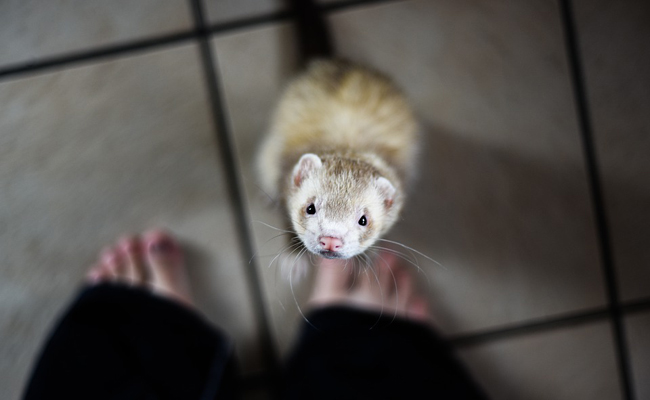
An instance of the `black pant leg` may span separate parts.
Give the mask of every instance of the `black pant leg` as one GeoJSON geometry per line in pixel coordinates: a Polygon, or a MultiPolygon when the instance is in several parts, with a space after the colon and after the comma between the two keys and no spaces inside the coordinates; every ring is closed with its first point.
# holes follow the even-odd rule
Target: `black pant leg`
{"type": "Polygon", "coordinates": [[[289,359],[285,373],[284,399],[374,399],[486,399],[485,395],[453,355],[449,347],[429,327],[407,320],[344,307],[329,307],[311,313],[296,347],[289,359]]]}
{"type": "Polygon", "coordinates": [[[182,399],[235,399],[238,386],[236,368],[232,355],[232,345],[225,335],[215,329],[195,313],[181,305],[141,290],[118,285],[105,284],[85,289],[65,314],[51,335],[36,365],[24,395],[24,400],[51,399],[182,399]]]}

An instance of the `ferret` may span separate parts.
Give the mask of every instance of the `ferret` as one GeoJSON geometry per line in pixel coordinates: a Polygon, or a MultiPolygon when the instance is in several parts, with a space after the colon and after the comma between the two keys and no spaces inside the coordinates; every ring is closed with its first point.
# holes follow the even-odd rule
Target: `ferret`
{"type": "MultiPolygon", "coordinates": [[[[307,66],[304,72],[290,82],[279,102],[257,159],[258,175],[262,189],[284,206],[293,229],[307,250],[322,257],[347,259],[362,253],[394,225],[404,204],[406,186],[414,177],[418,127],[413,113],[402,93],[386,76],[370,68],[341,60],[316,58],[304,51],[307,66]]],[[[303,50],[310,47],[320,50],[320,56],[331,51],[322,20],[312,2],[297,0],[293,3],[303,27],[301,36],[303,50]],[[312,38],[320,25],[320,40],[312,38]]]]}

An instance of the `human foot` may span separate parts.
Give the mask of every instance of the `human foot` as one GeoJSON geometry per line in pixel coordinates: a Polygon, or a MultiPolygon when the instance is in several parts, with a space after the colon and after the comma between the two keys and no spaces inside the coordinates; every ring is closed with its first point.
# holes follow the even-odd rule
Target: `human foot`
{"type": "Polygon", "coordinates": [[[373,265],[356,271],[349,262],[336,259],[322,259],[317,272],[315,284],[309,303],[313,307],[322,307],[334,305],[343,305],[380,312],[385,315],[393,315],[423,322],[431,321],[426,300],[416,292],[410,272],[400,264],[397,256],[388,252],[382,252],[376,258],[373,265]]]}
{"type": "Polygon", "coordinates": [[[181,248],[172,236],[161,230],[151,230],[138,237],[122,237],[114,246],[105,248],[101,253],[98,262],[92,266],[87,275],[87,281],[92,284],[104,282],[115,282],[144,287],[159,295],[173,299],[186,305],[193,306],[181,248]]]}

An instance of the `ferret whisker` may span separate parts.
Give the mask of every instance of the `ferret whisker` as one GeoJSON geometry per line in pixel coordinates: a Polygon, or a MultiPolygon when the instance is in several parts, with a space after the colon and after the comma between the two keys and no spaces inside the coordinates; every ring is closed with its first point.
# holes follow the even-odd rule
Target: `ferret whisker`
{"type": "Polygon", "coordinates": [[[358,266],[361,268],[365,268],[365,260],[362,256],[362,254],[359,254],[354,257],[354,264],[352,265],[358,266]]]}
{"type": "MultiPolygon", "coordinates": [[[[275,253],[263,254],[259,255],[259,259],[260,258],[274,257],[278,255],[278,252],[273,252],[275,253]]],[[[287,250],[289,250],[289,248],[286,248],[279,252],[281,253],[287,250]]]]}
{"type": "MultiPolygon", "coordinates": [[[[352,281],[347,289],[350,290],[353,288],[356,281],[357,274],[355,274],[355,269],[359,270],[356,268],[355,262],[351,262],[350,264],[352,269],[351,273],[353,277],[352,281]]],[[[356,255],[353,261],[359,261],[359,260],[356,255]]],[[[348,262],[350,260],[346,260],[346,264],[345,267],[347,270],[348,262]]]]}
{"type": "Polygon", "coordinates": [[[415,262],[409,258],[403,253],[397,250],[382,246],[374,246],[370,246],[370,247],[388,252],[407,262],[416,267],[417,271],[425,276],[428,286],[432,286],[431,285],[430,279],[428,275],[421,267],[415,258],[415,262]]]}
{"type": "Polygon", "coordinates": [[[380,250],[385,251],[394,255],[405,261],[406,261],[416,267],[419,273],[424,273],[424,271],[420,266],[416,259],[415,261],[407,256],[407,255],[397,250],[382,246],[376,246],[374,245],[369,247],[380,250]]]}
{"type": "Polygon", "coordinates": [[[399,242],[380,238],[376,240],[382,241],[400,246],[419,255],[432,262],[447,270],[448,269],[444,265],[423,253],[413,248],[403,244],[399,242]]]}
{"type": "Polygon", "coordinates": [[[263,248],[268,242],[281,236],[287,235],[291,233],[280,233],[268,239],[264,242],[260,248],[263,248]]]}
{"type": "Polygon", "coordinates": [[[287,233],[291,233],[295,234],[295,232],[291,230],[279,229],[281,228],[276,227],[262,221],[258,220],[255,220],[251,222],[259,223],[267,227],[278,231],[287,233]]]}
{"type": "Polygon", "coordinates": [[[248,182],[252,183],[255,188],[256,188],[266,196],[267,196],[269,201],[272,203],[277,203],[277,200],[267,193],[258,183],[253,180],[250,179],[242,174],[243,179],[247,182],[248,182]]]}
{"type": "MultiPolygon", "coordinates": [[[[367,268],[371,269],[377,278],[378,276],[376,272],[376,267],[375,263],[371,260],[369,256],[365,254],[362,255],[364,256],[363,259],[365,264],[367,268]]],[[[382,295],[382,303],[383,301],[383,293],[382,295]]]]}
{"type": "Polygon", "coordinates": [[[303,248],[294,261],[290,269],[289,274],[289,280],[290,288],[294,301],[299,312],[304,321],[315,329],[317,329],[308,319],[304,314],[299,304],[294,290],[293,283],[293,270],[296,264],[297,259],[308,249],[303,248]]]}
{"type": "Polygon", "coordinates": [[[360,262],[358,266],[359,268],[357,270],[357,277],[359,277],[363,270],[364,271],[365,269],[364,264],[363,264],[360,259],[360,262]]]}
{"type": "Polygon", "coordinates": [[[360,260],[365,264],[367,268],[374,268],[372,261],[368,255],[364,253],[363,253],[359,256],[361,257],[360,260]]]}
{"type": "Polygon", "coordinates": [[[286,308],[281,300],[281,299],[278,298],[277,301],[281,308],[283,312],[286,312],[286,308]]]}
{"type": "MultiPolygon", "coordinates": [[[[249,259],[249,264],[251,264],[253,260],[258,254],[259,252],[268,242],[281,236],[282,236],[291,234],[295,236],[289,240],[294,241],[296,233],[292,231],[288,230],[283,230],[278,228],[259,220],[255,220],[252,222],[256,222],[266,226],[272,229],[282,232],[282,233],[275,235],[272,237],[266,240],[262,245],[259,250],[258,250],[252,255],[250,261],[249,259]]],[[[280,253],[285,250],[283,248],[280,252],[280,253]]]]}
{"type": "Polygon", "coordinates": [[[294,249],[287,255],[290,256],[297,250],[301,248],[300,247],[302,243],[294,243],[286,246],[278,252],[278,253],[271,261],[268,265],[267,268],[271,268],[272,265],[275,260],[279,257],[286,251],[290,249],[294,249]]]}
{"type": "Polygon", "coordinates": [[[287,234],[285,233],[281,233],[283,234],[276,235],[269,239],[265,241],[262,245],[259,250],[256,250],[249,260],[249,264],[251,264],[253,260],[256,256],[262,257],[264,256],[259,256],[259,253],[264,246],[270,241],[280,236],[285,235],[287,234]]]}
{"type": "Polygon", "coordinates": [[[265,241],[264,244],[265,244],[272,240],[282,236],[291,235],[296,235],[292,232],[284,232],[286,233],[281,233],[277,234],[270,238],[265,241]]]}
{"type": "Polygon", "coordinates": [[[302,227],[303,229],[307,230],[307,227],[301,223],[302,222],[296,220],[292,218],[291,217],[291,222],[297,225],[302,227]]]}
{"type": "Polygon", "coordinates": [[[357,275],[359,275],[362,270],[366,270],[365,269],[370,267],[368,264],[366,259],[361,256],[363,255],[360,254],[355,258],[356,264],[359,268],[357,270],[357,275]]]}
{"type": "Polygon", "coordinates": [[[379,256],[379,257],[384,264],[385,264],[389,271],[393,279],[394,288],[395,292],[395,300],[394,311],[393,316],[389,324],[391,324],[394,322],[397,315],[398,308],[399,304],[399,299],[398,286],[396,278],[392,269],[389,263],[380,255],[379,256]]]}
{"type": "Polygon", "coordinates": [[[286,256],[288,257],[292,256],[295,252],[300,250],[303,249],[302,243],[293,243],[295,244],[291,245],[292,251],[286,256]]]}
{"type": "Polygon", "coordinates": [[[373,274],[378,285],[379,290],[381,299],[381,303],[379,315],[377,319],[373,325],[368,329],[371,330],[378,324],[380,320],[383,315],[384,309],[384,292],[383,292],[377,272],[372,267],[366,269],[366,274],[368,270],[371,270],[373,274]]]}

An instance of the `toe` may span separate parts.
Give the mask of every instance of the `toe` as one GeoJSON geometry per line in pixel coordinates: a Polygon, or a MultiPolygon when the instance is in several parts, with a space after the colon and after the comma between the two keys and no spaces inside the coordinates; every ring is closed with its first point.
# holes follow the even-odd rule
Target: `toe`
{"type": "Polygon", "coordinates": [[[407,317],[414,320],[424,322],[431,322],[431,317],[428,304],[425,298],[421,296],[413,296],[407,305],[406,314],[407,317]]]}
{"type": "Polygon", "coordinates": [[[108,271],[101,263],[97,263],[91,267],[86,275],[86,282],[91,285],[98,284],[109,280],[110,276],[108,271]]]}
{"type": "Polygon", "coordinates": [[[125,283],[127,282],[127,276],[125,263],[118,249],[106,248],[102,251],[100,258],[101,263],[110,281],[125,283]]]}
{"type": "Polygon", "coordinates": [[[346,297],[353,274],[353,267],[352,263],[345,260],[331,259],[322,259],[318,268],[315,284],[310,301],[314,305],[324,305],[336,302],[346,297]]]}
{"type": "Polygon", "coordinates": [[[365,270],[361,277],[359,288],[359,293],[367,298],[379,303],[390,301],[395,292],[396,286],[395,270],[397,269],[397,258],[393,255],[386,252],[381,252],[373,262],[373,265],[365,270]]]}
{"type": "Polygon", "coordinates": [[[154,230],[146,232],[143,236],[143,240],[146,256],[149,264],[151,264],[154,268],[158,267],[164,267],[174,265],[178,265],[182,263],[182,252],[176,240],[168,233],[162,230],[154,230]]]}
{"type": "Polygon", "coordinates": [[[187,305],[192,305],[190,286],[184,264],[184,258],[182,250],[178,242],[168,233],[162,230],[153,230],[146,232],[143,236],[143,242],[147,261],[146,266],[148,269],[148,283],[154,293],[173,298],[187,305]]]}
{"type": "Polygon", "coordinates": [[[124,280],[132,284],[139,284],[144,281],[145,269],[143,257],[143,252],[141,240],[137,237],[131,236],[123,236],[118,242],[119,255],[121,260],[123,262],[124,280]]]}
{"type": "Polygon", "coordinates": [[[399,283],[397,281],[397,276],[400,275],[401,270],[398,258],[394,254],[387,252],[381,252],[374,264],[376,266],[377,278],[382,291],[387,296],[393,296],[399,283]]]}
{"type": "Polygon", "coordinates": [[[400,269],[395,272],[396,285],[396,289],[394,294],[396,302],[398,312],[402,313],[406,313],[409,302],[411,301],[414,294],[413,285],[413,278],[410,272],[406,270],[400,269]]]}

